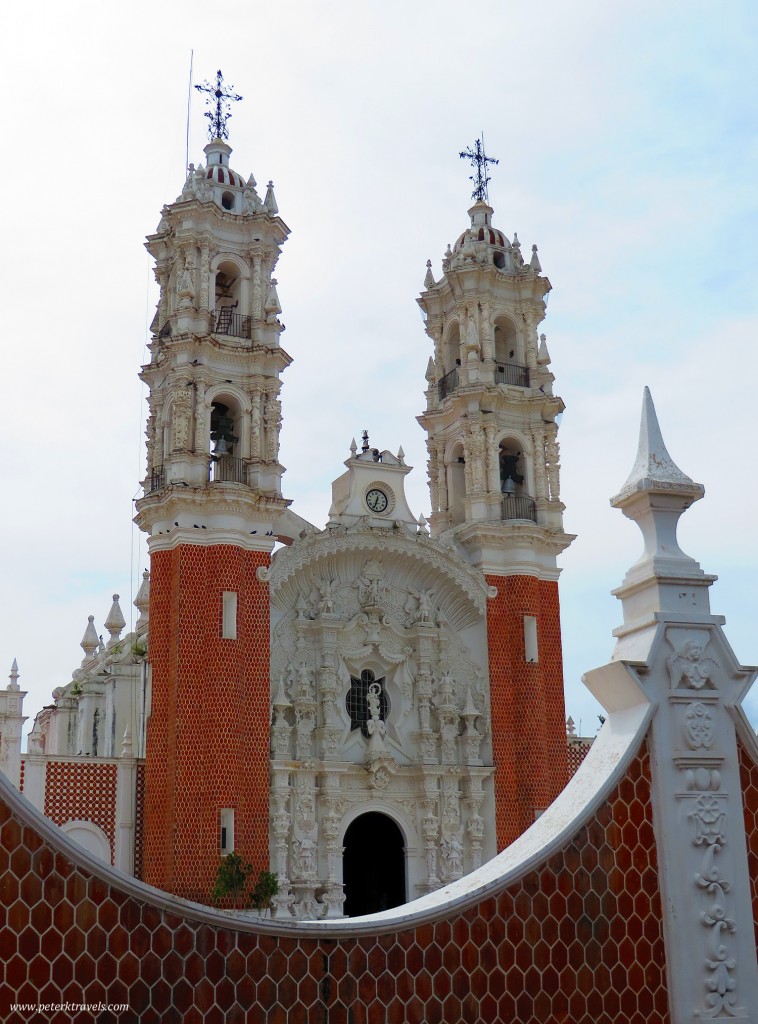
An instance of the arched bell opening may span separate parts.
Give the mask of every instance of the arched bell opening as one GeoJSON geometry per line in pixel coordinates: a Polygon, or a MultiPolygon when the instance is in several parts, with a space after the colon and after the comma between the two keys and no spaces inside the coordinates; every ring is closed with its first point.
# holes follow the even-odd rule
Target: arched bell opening
{"type": "Polygon", "coordinates": [[[536,508],[534,500],[529,494],[528,485],[529,469],[526,458],[518,442],[510,437],[500,441],[499,451],[500,487],[503,500],[503,519],[522,519],[536,522],[536,508]]]}
{"type": "Polygon", "coordinates": [[[402,905],[406,902],[406,857],[405,838],[399,826],[387,814],[371,811],[358,816],[347,828],[343,843],[343,884],[346,897],[344,912],[349,917],[375,913],[402,905]]]}
{"type": "Polygon", "coordinates": [[[455,526],[465,521],[465,459],[463,445],[459,443],[452,450],[447,467],[448,505],[451,516],[451,525],[455,526]]]}
{"type": "Polygon", "coordinates": [[[238,337],[250,337],[250,318],[244,304],[245,292],[243,275],[239,267],[232,260],[223,260],[216,269],[214,280],[214,329],[216,333],[238,337]]]}
{"type": "Polygon", "coordinates": [[[216,482],[230,482],[245,483],[245,465],[241,456],[242,414],[238,404],[232,397],[224,395],[215,397],[211,404],[209,430],[209,445],[211,468],[211,479],[216,482]]]}
{"type": "Polygon", "coordinates": [[[494,328],[494,354],[496,366],[495,375],[495,382],[514,385],[524,387],[528,386],[528,375],[522,350],[523,346],[515,324],[508,316],[500,315],[495,319],[494,328]]]}

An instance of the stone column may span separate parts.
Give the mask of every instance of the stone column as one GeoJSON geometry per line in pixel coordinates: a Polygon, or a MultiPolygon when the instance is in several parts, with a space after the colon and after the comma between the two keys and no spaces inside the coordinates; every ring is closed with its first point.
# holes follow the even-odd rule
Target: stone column
{"type": "Polygon", "coordinates": [[[116,801],[116,820],[114,866],[130,875],[134,874],[135,807],[136,791],[136,760],[133,756],[131,729],[127,726],[124,736],[121,756],[118,761],[117,770],[116,801]]]}

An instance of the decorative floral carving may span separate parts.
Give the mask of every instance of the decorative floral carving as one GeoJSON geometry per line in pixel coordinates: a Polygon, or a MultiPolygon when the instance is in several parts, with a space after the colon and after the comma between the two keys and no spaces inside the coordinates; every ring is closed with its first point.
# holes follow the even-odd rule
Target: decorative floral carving
{"type": "Polygon", "coordinates": [[[691,749],[695,750],[703,748],[710,748],[713,742],[715,725],[712,710],[700,702],[693,702],[686,707],[685,714],[684,729],[687,742],[691,749]]]}

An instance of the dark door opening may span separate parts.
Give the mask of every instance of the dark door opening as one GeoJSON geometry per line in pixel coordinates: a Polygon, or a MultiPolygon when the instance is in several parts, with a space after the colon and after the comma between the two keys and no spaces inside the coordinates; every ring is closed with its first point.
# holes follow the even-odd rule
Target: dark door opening
{"type": "Polygon", "coordinates": [[[344,913],[351,917],[378,912],[398,906],[406,902],[405,874],[405,852],[402,832],[392,819],[383,813],[367,812],[353,821],[346,831],[344,842],[343,880],[346,897],[344,913]]]}

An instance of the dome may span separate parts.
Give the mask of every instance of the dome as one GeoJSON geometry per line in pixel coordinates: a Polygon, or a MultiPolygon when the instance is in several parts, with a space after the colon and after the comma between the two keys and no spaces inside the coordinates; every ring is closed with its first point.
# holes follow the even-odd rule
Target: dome
{"type": "Polygon", "coordinates": [[[219,184],[243,189],[245,185],[245,181],[241,176],[226,165],[218,164],[212,164],[205,169],[205,177],[214,181],[219,184]]]}
{"type": "Polygon", "coordinates": [[[453,246],[453,252],[459,251],[467,239],[475,241],[486,241],[491,245],[503,248],[509,247],[510,243],[506,239],[502,232],[489,226],[481,226],[477,229],[475,225],[474,227],[468,229],[461,234],[453,246]]]}

